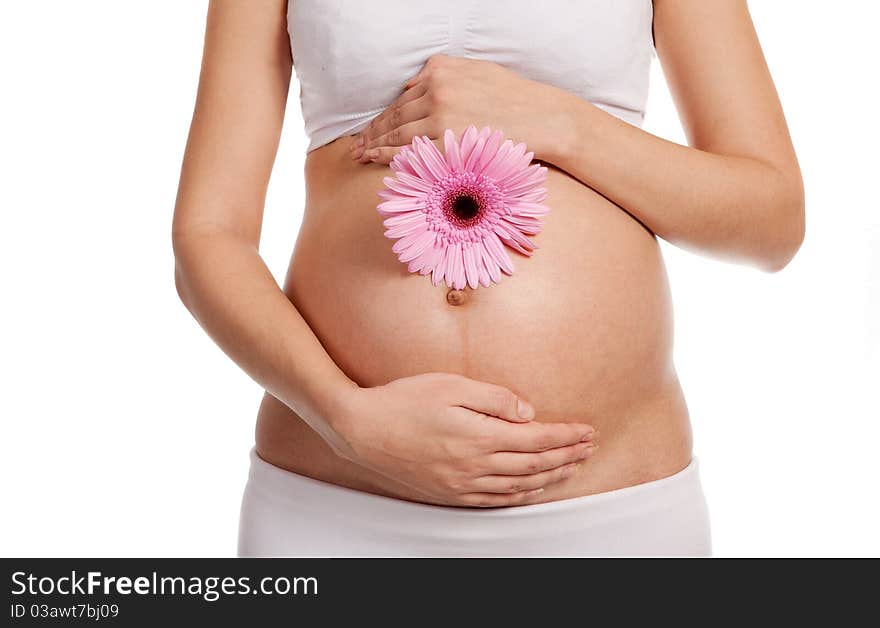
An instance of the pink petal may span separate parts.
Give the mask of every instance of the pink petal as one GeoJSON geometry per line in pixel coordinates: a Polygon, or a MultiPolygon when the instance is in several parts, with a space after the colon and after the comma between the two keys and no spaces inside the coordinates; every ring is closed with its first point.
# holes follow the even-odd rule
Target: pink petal
{"type": "Polygon", "coordinates": [[[546,215],[550,211],[548,207],[542,204],[522,201],[517,200],[508,204],[508,207],[513,213],[522,215],[535,216],[539,216],[546,215]]]}
{"type": "Polygon", "coordinates": [[[514,270],[513,264],[503,246],[497,234],[493,233],[487,236],[483,241],[487,251],[490,255],[492,260],[503,271],[508,274],[512,274],[514,270]]]}
{"type": "Polygon", "coordinates": [[[392,247],[392,251],[398,256],[401,254],[418,238],[419,234],[414,234],[399,239],[394,243],[392,247]]]}
{"type": "MultiPolygon", "coordinates": [[[[511,202],[520,202],[522,201],[540,204],[546,199],[547,192],[546,188],[540,187],[536,187],[516,195],[515,194],[516,201],[511,202]]],[[[508,197],[514,196],[508,193],[508,197]]]]}
{"type": "Polygon", "coordinates": [[[413,260],[409,264],[408,268],[411,273],[417,272],[421,275],[427,275],[434,267],[438,252],[441,250],[437,248],[436,238],[433,245],[427,247],[413,260]]]}
{"type": "Polygon", "coordinates": [[[404,146],[392,159],[390,166],[391,170],[399,174],[401,172],[413,175],[417,175],[416,171],[412,168],[410,161],[411,156],[413,155],[412,150],[409,146],[404,146]]]}
{"type": "Polygon", "coordinates": [[[466,163],[475,144],[478,136],[477,130],[474,125],[470,125],[466,130],[462,136],[460,144],[460,153],[462,162],[466,163]]]}
{"type": "Polygon", "coordinates": [[[405,263],[410,261],[421,255],[427,248],[433,247],[434,240],[437,234],[432,231],[425,231],[415,237],[409,246],[399,255],[399,260],[405,263]]]}
{"type": "Polygon", "coordinates": [[[418,147],[417,150],[423,162],[431,172],[435,180],[442,180],[450,171],[443,156],[431,140],[426,137],[417,137],[413,139],[413,143],[418,147]]]}
{"type": "Polygon", "coordinates": [[[475,172],[474,167],[476,163],[480,160],[487,143],[490,140],[492,132],[489,127],[483,127],[477,135],[475,143],[470,153],[467,157],[465,165],[465,170],[468,171],[475,172]]]}
{"type": "Polygon", "coordinates": [[[466,279],[469,286],[473,289],[477,288],[479,281],[479,276],[477,268],[477,261],[474,251],[476,247],[471,243],[464,244],[463,253],[463,259],[466,279]]]}
{"type": "Polygon", "coordinates": [[[448,243],[445,248],[442,265],[443,274],[443,278],[448,287],[452,287],[453,281],[454,248],[454,244],[448,243]]]}
{"type": "Polygon", "coordinates": [[[463,167],[458,141],[455,136],[452,130],[446,129],[444,133],[444,142],[446,157],[446,159],[452,171],[461,171],[463,167]]]}
{"type": "Polygon", "coordinates": [[[464,268],[461,242],[455,242],[450,249],[449,255],[451,258],[449,268],[450,272],[447,276],[447,285],[449,284],[450,274],[452,281],[452,287],[456,289],[463,289],[466,285],[465,272],[464,268]]]}
{"type": "Polygon", "coordinates": [[[396,213],[383,220],[383,225],[390,228],[396,226],[414,223],[425,224],[425,214],[420,211],[412,211],[414,212],[402,213],[396,213]]]}
{"type": "Polygon", "coordinates": [[[503,133],[499,130],[491,134],[487,140],[479,159],[474,163],[472,171],[476,174],[481,174],[489,163],[491,163],[503,141],[503,133]]]}
{"type": "Polygon", "coordinates": [[[486,144],[487,138],[480,136],[477,139],[475,144],[468,157],[464,167],[465,171],[475,172],[475,165],[481,158],[486,144]]]}
{"type": "Polygon", "coordinates": [[[425,246],[424,242],[428,241],[428,237],[433,238],[437,233],[430,230],[422,230],[422,231],[405,236],[397,240],[392,247],[392,251],[400,257],[404,255],[415,245],[419,245],[420,250],[425,246]]]}
{"type": "Polygon", "coordinates": [[[507,245],[524,255],[530,256],[532,251],[538,247],[523,235],[514,227],[508,225],[505,223],[501,222],[495,225],[496,233],[503,242],[507,245]]]}
{"type": "MultiPolygon", "coordinates": [[[[423,195],[424,191],[408,184],[401,179],[393,177],[384,177],[383,181],[386,187],[395,192],[407,196],[418,196],[423,195]]],[[[380,197],[385,198],[382,193],[386,191],[383,190],[380,194],[380,197]]]]}
{"type": "Polygon", "coordinates": [[[524,166],[521,166],[520,163],[525,153],[525,145],[521,143],[514,147],[503,163],[498,165],[493,174],[496,181],[501,187],[507,187],[508,183],[508,178],[519,174],[524,166]]]}
{"type": "MultiPolygon", "coordinates": [[[[393,239],[401,238],[418,232],[422,232],[426,230],[427,226],[424,219],[410,221],[397,225],[390,226],[383,234],[387,237],[393,239]]],[[[417,216],[425,216],[422,214],[417,214],[417,216]]]]}
{"type": "Polygon", "coordinates": [[[395,191],[388,189],[383,189],[378,192],[379,198],[383,200],[401,200],[407,196],[399,193],[395,191]]]}
{"type": "Polygon", "coordinates": [[[500,282],[501,278],[501,270],[497,263],[494,260],[488,250],[485,250],[482,260],[483,267],[488,274],[491,280],[496,283],[500,282]]]}
{"type": "Polygon", "coordinates": [[[415,172],[415,176],[419,177],[424,181],[432,184],[437,180],[428,166],[424,162],[421,156],[421,151],[413,151],[409,159],[409,164],[415,172]]]}
{"type": "Polygon", "coordinates": [[[505,183],[504,187],[506,195],[513,196],[526,192],[532,189],[536,186],[543,184],[546,179],[546,167],[534,164],[525,171],[508,179],[505,183]]]}
{"type": "Polygon", "coordinates": [[[389,201],[384,201],[377,206],[377,209],[381,214],[386,215],[401,212],[406,212],[419,211],[424,208],[425,204],[423,199],[406,198],[404,199],[389,201]]]}
{"type": "Polygon", "coordinates": [[[503,220],[513,225],[523,233],[529,235],[536,235],[541,231],[542,225],[540,219],[532,217],[511,215],[503,217],[503,220]]]}
{"type": "Polygon", "coordinates": [[[473,247],[476,263],[479,282],[483,287],[489,287],[491,283],[491,277],[485,265],[485,259],[487,255],[484,245],[480,242],[473,247]]]}
{"type": "Polygon", "coordinates": [[[424,275],[433,272],[440,259],[443,249],[435,239],[434,246],[427,248],[420,259],[422,264],[419,274],[424,275]]]}
{"type": "Polygon", "coordinates": [[[432,270],[432,284],[437,287],[443,279],[446,272],[446,261],[449,250],[449,246],[442,245],[438,242],[438,246],[440,247],[437,259],[434,267],[432,270]]]}
{"type": "Polygon", "coordinates": [[[485,167],[482,173],[484,176],[495,179],[498,168],[503,166],[506,163],[507,157],[513,149],[513,142],[510,140],[505,140],[497,150],[495,155],[485,167]]]}
{"type": "Polygon", "coordinates": [[[429,192],[433,189],[431,184],[414,175],[402,172],[398,172],[396,175],[399,180],[405,184],[415,189],[417,189],[423,192],[429,192]]]}

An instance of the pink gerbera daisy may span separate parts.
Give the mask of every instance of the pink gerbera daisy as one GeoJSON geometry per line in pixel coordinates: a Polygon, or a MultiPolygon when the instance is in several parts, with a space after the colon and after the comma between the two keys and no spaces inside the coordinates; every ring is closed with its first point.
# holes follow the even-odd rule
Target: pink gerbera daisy
{"type": "Polygon", "coordinates": [[[540,233],[542,216],[550,210],[542,204],[547,192],[541,185],[545,181],[547,168],[537,164],[530,165],[534,154],[526,151],[525,144],[504,140],[502,133],[486,127],[479,131],[472,125],[463,133],[460,144],[452,131],[447,129],[444,134],[445,157],[428,137],[416,137],[393,158],[390,165],[396,176],[383,179],[387,188],[379,192],[383,202],[376,207],[385,220],[386,236],[397,241],[392,248],[410,272],[431,273],[434,286],[445,280],[446,285],[456,289],[484,287],[501,280],[502,273],[513,274],[514,266],[503,244],[528,257],[537,246],[527,236],[540,233]]]}

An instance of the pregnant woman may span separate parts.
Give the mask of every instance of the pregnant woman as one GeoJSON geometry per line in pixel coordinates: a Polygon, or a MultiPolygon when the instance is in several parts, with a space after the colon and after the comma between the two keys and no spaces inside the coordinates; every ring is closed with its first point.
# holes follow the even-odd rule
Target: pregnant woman
{"type": "Polygon", "coordinates": [[[177,287],[185,305],[222,349],[267,391],[257,417],[256,442],[241,511],[240,555],[399,556],[707,555],[711,535],[685,403],[672,360],[672,316],[668,283],[657,239],[773,272],[783,268],[801,245],[804,227],[802,182],[784,117],[744,0],[550,0],[546,2],[454,1],[262,0],[248,3],[215,1],[210,4],[201,81],[181,178],[173,229],[177,287]],[[516,201],[503,185],[493,207],[545,207],[550,212],[521,222],[534,251],[499,230],[489,243],[504,272],[468,268],[424,274],[403,262],[381,202],[401,193],[422,213],[430,205],[464,229],[487,211],[486,198],[466,191],[426,200],[434,184],[406,168],[417,149],[454,162],[490,145],[533,159],[535,188],[516,201]],[[258,253],[263,207],[294,68],[309,142],[305,166],[306,208],[283,289],[279,288],[258,253]],[[655,45],[689,137],[687,148],[640,130],[655,45]]]}

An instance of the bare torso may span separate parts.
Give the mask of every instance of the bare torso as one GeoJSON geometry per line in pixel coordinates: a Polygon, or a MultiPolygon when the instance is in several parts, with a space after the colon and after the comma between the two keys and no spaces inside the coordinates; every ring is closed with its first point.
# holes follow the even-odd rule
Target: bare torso
{"type": "MultiPolygon", "coordinates": [[[[547,487],[539,501],[549,501],[605,491],[665,477],[685,467],[691,458],[691,435],[687,411],[672,361],[672,312],[666,272],[655,236],[630,215],[569,175],[551,167],[547,179],[549,213],[543,231],[534,239],[540,247],[530,259],[511,252],[517,271],[497,285],[464,291],[461,304],[449,303],[446,286],[433,287],[428,277],[410,274],[394,255],[375,209],[387,166],[357,164],[348,157],[349,138],[344,137],[309,154],[306,164],[306,209],[284,289],[338,366],[360,386],[376,386],[400,377],[434,371],[456,373],[507,387],[535,405],[538,421],[586,421],[600,431],[600,448],[571,478],[547,487]]],[[[256,444],[258,454],[272,464],[308,476],[360,490],[423,502],[423,497],[404,486],[336,456],[316,432],[279,401],[266,394],[258,416],[256,444]]]]}

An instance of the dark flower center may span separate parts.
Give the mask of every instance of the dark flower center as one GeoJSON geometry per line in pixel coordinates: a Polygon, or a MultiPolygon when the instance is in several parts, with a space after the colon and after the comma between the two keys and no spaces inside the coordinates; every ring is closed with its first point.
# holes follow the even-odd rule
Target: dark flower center
{"type": "Polygon", "coordinates": [[[473,219],[478,215],[480,208],[478,201],[472,196],[463,195],[455,198],[452,202],[451,211],[459,219],[463,221],[469,221],[473,219]]]}

